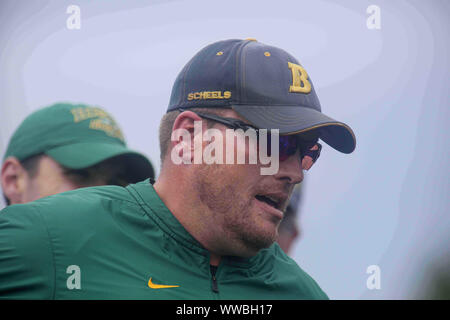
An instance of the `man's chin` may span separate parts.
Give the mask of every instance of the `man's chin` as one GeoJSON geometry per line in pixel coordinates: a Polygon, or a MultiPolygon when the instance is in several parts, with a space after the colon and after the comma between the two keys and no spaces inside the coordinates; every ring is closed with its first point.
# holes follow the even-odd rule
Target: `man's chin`
{"type": "Polygon", "coordinates": [[[255,256],[260,250],[270,247],[276,240],[278,235],[277,228],[278,227],[268,226],[266,224],[265,228],[261,228],[258,230],[253,230],[253,232],[247,232],[243,238],[245,244],[249,251],[255,256]]]}

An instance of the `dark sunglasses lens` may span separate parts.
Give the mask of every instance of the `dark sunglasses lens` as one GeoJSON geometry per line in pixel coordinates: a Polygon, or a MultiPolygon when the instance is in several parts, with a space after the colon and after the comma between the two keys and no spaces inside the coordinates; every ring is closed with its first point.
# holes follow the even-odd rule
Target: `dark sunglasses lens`
{"type": "MultiPolygon", "coordinates": [[[[285,160],[291,155],[295,154],[297,147],[297,142],[295,138],[291,136],[279,136],[279,155],[280,161],[284,161],[285,160]]],[[[271,156],[271,136],[269,133],[267,136],[267,152],[268,156],[271,156]]],[[[259,140],[258,143],[259,145],[259,140]]]]}
{"type": "MultiPolygon", "coordinates": [[[[320,155],[321,147],[320,143],[302,143],[294,136],[279,136],[279,161],[285,161],[289,157],[295,154],[298,148],[300,148],[300,155],[302,163],[302,168],[308,171],[320,155]]],[[[269,133],[267,136],[267,150],[268,156],[271,156],[271,136],[269,133]]]]}
{"type": "Polygon", "coordinates": [[[287,159],[287,158],[295,153],[297,149],[297,139],[293,136],[280,136],[279,141],[279,157],[280,161],[283,161],[287,159]]]}

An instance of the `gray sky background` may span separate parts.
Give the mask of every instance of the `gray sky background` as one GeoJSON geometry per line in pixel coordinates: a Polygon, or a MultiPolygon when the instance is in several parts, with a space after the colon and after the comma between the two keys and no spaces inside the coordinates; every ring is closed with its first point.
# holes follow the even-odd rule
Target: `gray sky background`
{"type": "Polygon", "coordinates": [[[262,42],[280,47],[297,57],[310,75],[320,99],[324,113],[350,125],[357,136],[357,149],[350,155],[341,154],[325,145],[320,160],[306,176],[306,187],[300,222],[302,237],[295,245],[293,257],[321,286],[332,299],[400,299],[417,297],[432,268],[449,257],[449,136],[447,122],[449,118],[449,24],[450,3],[444,0],[422,1],[211,1],[157,1],[133,0],[35,1],[0,0],[0,155],[4,153],[8,140],[19,123],[32,111],[58,101],[80,102],[103,107],[113,115],[122,127],[129,146],[144,153],[159,167],[159,150],[157,136],[159,121],[166,110],[173,82],[183,66],[196,52],[209,43],[228,38],[255,38],[262,42]],[[66,29],[67,7],[72,4],[81,7],[81,30],[66,29]],[[381,268],[381,290],[367,290],[367,266],[376,264],[381,268]],[[368,6],[375,4],[381,8],[381,30],[369,30],[366,25],[368,6]]]}

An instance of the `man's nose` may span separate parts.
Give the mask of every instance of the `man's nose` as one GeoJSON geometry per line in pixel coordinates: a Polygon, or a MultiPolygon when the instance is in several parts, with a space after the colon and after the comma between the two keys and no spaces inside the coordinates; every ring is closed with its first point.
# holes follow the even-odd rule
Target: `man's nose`
{"type": "Polygon", "coordinates": [[[285,180],[289,180],[289,183],[296,184],[302,182],[303,178],[304,178],[301,161],[299,154],[300,152],[298,149],[297,152],[279,163],[279,170],[277,174],[276,173],[276,178],[285,180]]]}

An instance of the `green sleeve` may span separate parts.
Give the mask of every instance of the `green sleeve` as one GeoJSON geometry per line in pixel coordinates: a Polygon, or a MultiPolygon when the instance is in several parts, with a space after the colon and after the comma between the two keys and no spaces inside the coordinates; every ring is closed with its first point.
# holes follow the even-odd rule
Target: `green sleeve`
{"type": "Polygon", "coordinates": [[[14,205],[3,209],[0,213],[0,299],[54,299],[55,275],[51,244],[46,226],[37,208],[32,203],[21,205],[14,205]]]}

